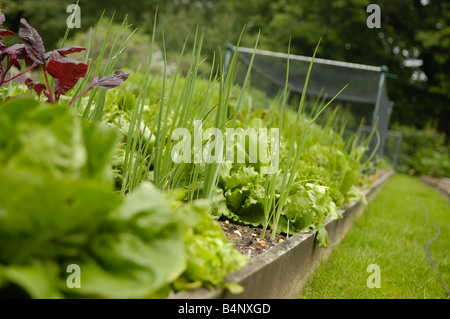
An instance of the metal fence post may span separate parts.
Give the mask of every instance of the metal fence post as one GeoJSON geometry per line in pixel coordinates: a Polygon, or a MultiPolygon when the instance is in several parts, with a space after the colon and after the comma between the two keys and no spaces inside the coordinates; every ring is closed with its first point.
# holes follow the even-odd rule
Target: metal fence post
{"type": "MultiPolygon", "coordinates": [[[[381,73],[379,82],[377,95],[376,102],[372,124],[372,129],[374,129],[377,121],[378,120],[377,128],[380,135],[380,143],[379,148],[377,152],[380,158],[384,155],[384,149],[386,137],[388,132],[391,112],[392,112],[393,102],[389,101],[387,97],[387,92],[384,92],[385,88],[385,81],[386,77],[397,79],[396,75],[388,73],[388,67],[384,65],[381,68],[381,73]],[[386,96],[383,102],[383,92],[386,96]]],[[[373,140],[371,143],[372,150],[375,146],[375,143],[373,140]]]]}
{"type": "Polygon", "coordinates": [[[231,57],[231,53],[234,47],[232,44],[227,44],[226,49],[225,59],[224,64],[224,72],[225,78],[226,78],[228,71],[230,63],[231,57]]]}
{"type": "MultiPolygon", "coordinates": [[[[381,69],[380,80],[379,78],[378,88],[375,106],[373,113],[372,123],[371,130],[377,129],[381,126],[379,122],[377,123],[380,119],[381,100],[385,78],[385,72],[386,72],[383,68],[387,68],[386,66],[382,66],[381,69]]],[[[378,130],[380,137],[381,141],[380,142],[379,148],[377,151],[380,157],[384,154],[383,153],[382,145],[384,145],[383,140],[385,137],[385,132],[378,130]]],[[[376,148],[376,143],[374,139],[370,142],[370,145],[371,151],[374,151],[375,146],[376,148]]]]}

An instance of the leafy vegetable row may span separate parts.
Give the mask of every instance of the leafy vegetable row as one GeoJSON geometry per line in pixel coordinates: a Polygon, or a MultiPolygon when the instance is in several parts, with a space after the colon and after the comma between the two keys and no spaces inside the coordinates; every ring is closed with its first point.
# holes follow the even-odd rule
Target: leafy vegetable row
{"type": "MultiPolygon", "coordinates": [[[[339,210],[346,203],[355,198],[366,200],[357,186],[363,168],[363,157],[368,149],[367,144],[356,144],[358,137],[345,143],[338,132],[339,124],[330,119],[326,127],[313,124],[304,141],[304,150],[295,171],[285,165],[296,112],[287,108],[280,138],[280,169],[274,174],[261,174],[261,169],[265,164],[259,160],[255,163],[250,163],[247,150],[242,149],[242,145],[234,144],[236,151],[246,153],[246,163],[222,163],[219,170],[218,179],[211,199],[214,203],[213,217],[217,219],[227,219],[243,224],[266,227],[280,233],[295,233],[312,229],[319,232],[318,239],[321,246],[328,246],[327,232],[323,226],[327,218],[340,218],[339,210]],[[281,186],[285,170],[293,174],[293,182],[276,228],[274,227],[273,212],[267,212],[267,184],[272,178],[274,183],[275,205],[284,190],[281,186]]],[[[132,109],[129,103],[135,96],[136,83],[141,79],[136,77],[110,95],[107,106],[104,111],[104,120],[110,124],[119,127],[123,133],[122,143],[114,163],[116,175],[116,185],[120,190],[123,186],[124,176],[123,162],[127,145],[130,141],[130,125],[132,109]]],[[[142,180],[154,182],[155,166],[151,164],[156,142],[156,129],[158,122],[159,101],[164,98],[159,94],[152,93],[146,101],[143,111],[143,119],[133,139],[141,141],[133,154],[136,160],[140,157],[145,158],[139,167],[147,168],[139,172],[142,180]]],[[[179,184],[173,187],[184,188],[187,192],[186,200],[203,197],[205,191],[203,187],[207,163],[190,163],[181,170],[179,184]]],[[[258,109],[238,115],[235,126],[244,129],[251,128],[274,127],[282,115],[278,105],[274,104],[270,108],[258,109]]],[[[197,79],[192,105],[203,105],[205,97],[202,93],[209,82],[197,79]]],[[[170,133],[176,120],[176,113],[167,117],[167,135],[160,138],[165,141],[171,141],[170,133]]],[[[160,85],[163,81],[156,77],[150,88],[150,92],[161,92],[160,85]]],[[[174,92],[182,92],[188,80],[180,79],[174,83],[176,87],[174,92]]],[[[304,116],[301,121],[298,133],[300,136],[311,119],[304,116]]],[[[218,99],[216,95],[219,90],[214,85],[209,98],[213,104],[218,99]]],[[[204,127],[214,126],[214,121],[203,118],[204,127]]],[[[236,98],[231,98],[229,106],[232,113],[235,108],[236,98]]],[[[169,151],[173,144],[163,145],[163,152],[169,151]]],[[[183,97],[173,95],[172,100],[174,104],[183,97]]],[[[249,140],[247,147],[251,144],[257,145],[258,140],[249,140]]],[[[168,110],[176,105],[165,105],[168,110]]],[[[202,142],[207,143],[206,137],[202,142]]]]}
{"type": "Polygon", "coordinates": [[[122,197],[113,190],[110,162],[117,145],[117,131],[102,124],[86,123],[63,106],[40,103],[29,99],[15,99],[0,107],[0,216],[0,295],[13,293],[11,284],[19,285],[32,298],[86,297],[107,298],[130,298],[167,297],[171,291],[202,286],[224,286],[233,290],[241,288],[224,281],[225,276],[243,265],[247,259],[234,249],[233,245],[224,239],[222,228],[210,218],[211,203],[203,199],[187,204],[181,200],[186,195],[180,190],[164,194],[148,183],[144,183],[129,196],[122,197]],[[66,270],[73,263],[81,268],[81,288],[71,289],[65,284],[69,274],[66,270]]]}
{"type": "MultiPolygon", "coordinates": [[[[209,80],[197,78],[202,37],[200,35],[186,78],[178,77],[179,66],[172,79],[151,74],[151,55],[146,73],[117,71],[107,77],[95,77],[87,88],[68,102],[69,107],[58,104],[42,104],[35,100],[15,98],[0,107],[0,293],[8,293],[13,283],[35,298],[84,296],[106,298],[166,297],[174,291],[202,286],[222,286],[238,291],[241,287],[225,282],[226,275],[240,268],[247,261],[225,240],[222,229],[213,219],[227,219],[240,223],[268,228],[275,232],[294,233],[311,229],[318,232],[317,239],[321,246],[328,246],[328,239],[324,224],[327,218],[339,218],[339,209],[353,197],[364,198],[355,186],[361,172],[362,158],[367,149],[366,144],[358,144],[358,138],[344,143],[331,117],[324,128],[313,122],[321,111],[310,118],[286,107],[285,97],[253,107],[245,85],[241,89],[234,86],[232,78],[211,72],[209,80]],[[171,133],[178,127],[187,128],[193,137],[195,120],[201,120],[204,128],[280,128],[279,170],[273,174],[261,174],[262,162],[228,163],[174,163],[170,156],[174,143],[171,133]],[[82,271],[82,287],[76,290],[68,288],[66,266],[78,264],[82,271]],[[125,82],[107,95],[88,94],[95,87],[109,89],[125,82]],[[90,122],[91,102],[97,98],[99,102],[93,109],[95,123],[90,122]]],[[[69,94],[80,78],[88,74],[87,65],[65,56],[85,49],[74,46],[46,52],[37,31],[22,20],[19,35],[25,43],[8,47],[0,41],[2,68],[2,79],[7,83],[6,75],[12,66],[20,70],[22,58],[30,69],[41,65],[46,84],[25,80],[27,88],[47,97],[47,102],[58,102],[61,95],[69,94]],[[54,78],[54,89],[51,93],[47,73],[54,78]]],[[[10,31],[0,30],[1,37],[11,35],[10,31]]],[[[17,85],[11,89],[19,92],[24,87],[17,85]]],[[[245,153],[241,145],[235,144],[236,150],[245,153]]],[[[235,63],[227,71],[233,74],[235,63]]],[[[322,111],[327,105],[315,105],[322,111]]]]}

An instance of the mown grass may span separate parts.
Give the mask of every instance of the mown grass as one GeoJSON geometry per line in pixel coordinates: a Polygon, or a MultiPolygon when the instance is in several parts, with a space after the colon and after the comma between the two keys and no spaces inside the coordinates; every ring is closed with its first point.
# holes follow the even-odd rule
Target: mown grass
{"type": "Polygon", "coordinates": [[[417,178],[398,174],[390,179],[367,208],[363,215],[355,221],[354,227],[349,231],[345,238],[333,251],[328,260],[322,263],[299,297],[306,299],[355,299],[359,298],[370,299],[423,299],[437,299],[449,297],[440,278],[449,288],[450,282],[450,204],[436,191],[423,183],[417,178]],[[367,281],[373,271],[368,272],[367,267],[371,264],[377,264],[380,268],[380,288],[368,288],[367,281]],[[440,228],[441,234],[428,248],[439,273],[431,266],[425,248],[428,241],[437,235],[435,225],[440,228]]]}

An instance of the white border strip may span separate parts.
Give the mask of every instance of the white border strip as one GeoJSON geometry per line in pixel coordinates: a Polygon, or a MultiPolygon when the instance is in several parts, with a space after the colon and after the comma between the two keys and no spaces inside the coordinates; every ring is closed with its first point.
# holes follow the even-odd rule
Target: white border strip
{"type": "MultiPolygon", "coordinates": [[[[275,57],[283,58],[287,59],[303,61],[307,62],[311,62],[312,58],[311,57],[289,54],[289,55],[284,53],[255,49],[240,47],[238,47],[237,50],[239,52],[251,53],[255,52],[256,54],[275,57]]],[[[314,63],[317,63],[337,66],[371,71],[381,72],[381,67],[360,64],[354,63],[342,62],[338,61],[319,58],[314,58],[314,63]]],[[[236,46],[232,46],[232,50],[236,50],[236,46]]]]}

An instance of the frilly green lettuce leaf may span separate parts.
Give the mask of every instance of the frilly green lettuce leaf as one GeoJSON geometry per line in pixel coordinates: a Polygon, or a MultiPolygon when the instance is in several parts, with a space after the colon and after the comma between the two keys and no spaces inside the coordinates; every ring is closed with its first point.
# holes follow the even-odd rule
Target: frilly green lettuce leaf
{"type": "Polygon", "coordinates": [[[320,225],[322,226],[317,227],[317,232],[316,239],[319,244],[320,247],[328,247],[329,244],[328,233],[325,227],[326,226],[320,225]]]}
{"type": "Polygon", "coordinates": [[[178,209],[179,214],[189,218],[193,211],[201,219],[196,219],[197,223],[185,233],[186,254],[187,262],[186,270],[179,279],[175,281],[174,285],[179,288],[196,287],[201,285],[201,283],[207,287],[222,286],[230,289],[235,292],[240,291],[240,287],[229,283],[224,280],[226,276],[239,269],[248,261],[248,258],[234,249],[234,244],[227,241],[219,224],[212,219],[209,212],[210,208],[210,203],[205,200],[200,200],[184,205],[178,209]]]}

